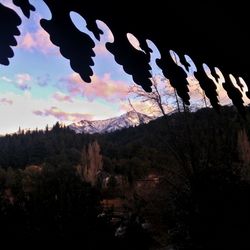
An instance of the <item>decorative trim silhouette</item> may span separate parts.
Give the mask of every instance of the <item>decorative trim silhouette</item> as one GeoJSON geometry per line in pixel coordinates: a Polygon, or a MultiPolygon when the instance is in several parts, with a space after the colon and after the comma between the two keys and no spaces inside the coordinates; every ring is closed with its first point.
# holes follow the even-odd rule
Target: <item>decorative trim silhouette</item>
{"type": "MultiPolygon", "coordinates": [[[[171,84],[186,105],[190,105],[189,85],[185,71],[171,58],[170,49],[176,51],[180,57],[180,61],[187,70],[191,65],[184,57],[188,52],[197,69],[194,73],[211,104],[217,110],[221,109],[218,97],[218,85],[221,84],[240,113],[244,115],[245,111],[243,97],[250,99],[249,62],[249,45],[247,32],[248,28],[246,20],[247,15],[245,6],[241,5],[233,6],[229,4],[221,7],[199,3],[193,5],[189,0],[186,4],[179,1],[169,1],[163,4],[161,0],[156,0],[151,4],[135,5],[133,1],[129,0],[125,2],[107,0],[102,2],[74,0],[69,1],[55,0],[43,0],[51,12],[51,20],[41,19],[41,25],[44,30],[49,33],[51,42],[60,48],[61,55],[68,59],[73,70],[78,73],[85,82],[90,82],[93,72],[91,68],[94,64],[93,60],[95,43],[89,35],[78,30],[70,19],[70,12],[74,11],[86,19],[87,27],[99,41],[103,32],[97,24],[97,20],[103,21],[110,29],[114,37],[114,43],[107,42],[106,47],[114,56],[117,63],[123,66],[124,71],[132,76],[135,83],[143,87],[145,91],[150,92],[152,84],[150,60],[152,49],[148,46],[147,39],[152,41],[156,45],[162,57],[157,60],[157,65],[162,69],[163,75],[169,79],[171,84]],[[141,50],[135,49],[126,38],[128,33],[133,34],[139,41],[141,50]],[[225,80],[219,83],[220,77],[214,67],[220,68],[225,80]],[[206,62],[211,71],[210,78],[205,71],[202,65],[206,62]],[[230,79],[229,74],[233,74],[235,82],[230,79]]],[[[12,10],[0,3],[0,64],[9,65],[9,58],[15,56],[10,46],[17,46],[14,36],[20,35],[18,27],[21,23],[21,18],[12,10]]],[[[28,18],[35,9],[27,0],[14,0],[13,3],[21,9],[24,15],[28,18]]]]}

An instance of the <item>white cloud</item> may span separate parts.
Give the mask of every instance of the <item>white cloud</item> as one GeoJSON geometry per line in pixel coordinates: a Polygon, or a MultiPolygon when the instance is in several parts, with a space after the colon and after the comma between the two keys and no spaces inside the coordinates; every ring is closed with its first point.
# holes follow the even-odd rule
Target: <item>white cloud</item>
{"type": "Polygon", "coordinates": [[[29,74],[25,73],[21,74],[17,74],[16,76],[15,85],[22,90],[27,90],[31,88],[30,83],[32,79],[32,78],[29,74]]]}
{"type": "Polygon", "coordinates": [[[13,81],[9,78],[5,76],[1,77],[0,80],[1,80],[9,83],[13,81]]]}
{"type": "Polygon", "coordinates": [[[18,131],[19,126],[23,129],[35,129],[36,127],[40,129],[44,129],[47,125],[52,126],[59,120],[54,116],[39,116],[33,113],[36,111],[45,112],[43,111],[48,110],[54,111],[55,115],[57,113],[63,112],[68,115],[69,120],[65,121],[66,125],[70,124],[75,114],[91,114],[93,119],[103,119],[111,117],[116,116],[120,114],[118,104],[113,104],[102,102],[92,102],[87,100],[81,99],[76,99],[72,102],[61,102],[57,100],[52,97],[48,99],[36,99],[32,96],[30,92],[26,91],[20,94],[8,93],[1,95],[1,98],[6,98],[6,100],[12,100],[14,104],[10,105],[0,105],[0,134],[11,133],[18,131]]]}
{"type": "Polygon", "coordinates": [[[18,88],[22,90],[29,90],[31,87],[32,78],[30,74],[26,73],[22,73],[15,75],[15,78],[14,76],[12,80],[11,78],[5,76],[1,77],[0,80],[5,81],[3,82],[9,83],[14,85],[18,88]]]}

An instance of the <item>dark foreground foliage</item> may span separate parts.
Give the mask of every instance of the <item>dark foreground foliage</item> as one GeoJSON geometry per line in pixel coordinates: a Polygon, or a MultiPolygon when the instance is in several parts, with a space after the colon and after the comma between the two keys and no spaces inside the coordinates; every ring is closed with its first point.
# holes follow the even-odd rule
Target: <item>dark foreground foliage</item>
{"type": "Polygon", "coordinates": [[[14,134],[0,138],[0,218],[0,238],[5,239],[67,242],[80,242],[88,249],[149,249],[159,249],[170,245],[177,249],[248,249],[250,245],[248,239],[250,232],[250,148],[249,138],[250,130],[248,114],[246,120],[239,117],[233,108],[224,107],[220,114],[210,109],[199,110],[195,113],[178,113],[166,118],[161,118],[148,124],[103,135],[79,135],[56,124],[52,130],[38,131],[14,134]],[[102,185],[90,186],[76,170],[76,166],[83,166],[89,159],[86,155],[86,146],[93,141],[99,141],[103,163],[102,176],[111,178],[105,190],[102,185]],[[114,211],[103,213],[100,200],[118,197],[130,202],[125,214],[114,224],[114,211]],[[156,184],[149,181],[150,174],[156,176],[156,184]],[[149,231],[143,228],[145,221],[151,225],[149,231]],[[124,229],[124,233],[117,237],[117,232],[124,229]]]}

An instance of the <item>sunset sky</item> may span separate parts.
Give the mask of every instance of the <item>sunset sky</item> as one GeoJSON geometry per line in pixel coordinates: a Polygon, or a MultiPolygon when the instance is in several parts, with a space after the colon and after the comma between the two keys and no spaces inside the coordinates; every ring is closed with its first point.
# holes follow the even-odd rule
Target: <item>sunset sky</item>
{"type": "MultiPolygon", "coordinates": [[[[69,61],[61,56],[58,49],[49,40],[49,36],[40,26],[39,22],[41,18],[50,19],[50,13],[45,4],[41,1],[34,0],[30,2],[36,7],[37,11],[33,12],[30,19],[23,16],[19,9],[15,8],[23,20],[22,24],[19,28],[21,32],[21,36],[16,37],[18,42],[18,46],[13,48],[15,54],[14,58],[10,58],[10,66],[0,66],[0,134],[11,133],[17,131],[20,126],[23,129],[33,129],[37,128],[42,129],[48,124],[50,127],[58,121],[68,124],[85,119],[91,120],[108,118],[120,115],[129,110],[127,91],[129,87],[133,84],[132,78],[123,71],[121,67],[114,61],[113,57],[106,49],[104,45],[104,41],[112,41],[112,34],[106,27],[106,31],[102,38],[101,42],[96,44],[95,50],[96,54],[93,70],[95,74],[92,78],[92,83],[86,83],[81,80],[78,74],[74,73],[70,67],[69,61]]],[[[147,104],[142,104],[138,101],[134,100],[134,104],[139,112],[146,112],[147,108],[147,104]]],[[[74,19],[76,24],[79,29],[86,30],[81,20],[74,19]]],[[[8,6],[12,7],[12,0],[0,0],[0,2],[8,6]]],[[[158,74],[161,72],[155,67],[153,67],[154,74],[158,74]]],[[[103,23],[99,23],[100,27],[105,28],[103,23]]]]}
{"type": "MultiPolygon", "coordinates": [[[[22,18],[23,22],[19,28],[22,34],[17,38],[18,46],[13,48],[15,54],[14,58],[10,58],[10,66],[4,66],[0,65],[0,134],[9,133],[17,131],[19,127],[25,129],[45,128],[46,124],[52,126],[57,120],[67,124],[84,119],[101,119],[119,115],[125,112],[125,106],[128,86],[132,84],[132,78],[124,73],[121,67],[115,63],[112,56],[106,49],[103,43],[96,45],[95,51],[97,55],[94,59],[95,63],[94,70],[95,74],[92,78],[92,84],[84,83],[77,74],[73,72],[69,65],[69,61],[61,56],[58,49],[50,42],[47,34],[40,26],[39,22],[41,18],[50,18],[50,13],[45,4],[40,1],[31,1],[38,11],[32,13],[31,19],[26,19],[17,8],[18,12],[22,18]]],[[[11,6],[11,0],[1,1],[1,3],[11,6]]],[[[105,36],[101,39],[111,39],[105,36]]]]}

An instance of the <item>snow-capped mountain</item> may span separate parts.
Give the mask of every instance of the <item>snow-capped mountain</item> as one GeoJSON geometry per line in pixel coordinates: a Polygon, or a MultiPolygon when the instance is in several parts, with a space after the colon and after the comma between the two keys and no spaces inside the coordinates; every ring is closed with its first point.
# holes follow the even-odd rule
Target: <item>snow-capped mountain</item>
{"type": "Polygon", "coordinates": [[[116,117],[104,120],[97,120],[93,121],[83,120],[79,122],[69,125],[69,128],[73,130],[77,133],[86,133],[90,134],[97,133],[107,133],[111,132],[125,128],[137,126],[144,123],[147,123],[152,120],[156,118],[155,117],[151,117],[134,111],[130,111],[118,117],[116,117]]]}

